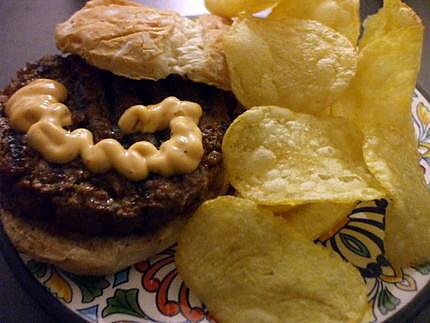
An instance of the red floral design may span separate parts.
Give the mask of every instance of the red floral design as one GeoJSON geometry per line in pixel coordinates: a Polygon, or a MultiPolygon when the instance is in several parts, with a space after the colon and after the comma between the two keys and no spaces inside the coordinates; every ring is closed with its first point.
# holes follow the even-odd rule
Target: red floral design
{"type": "Polygon", "coordinates": [[[141,280],[142,286],[147,292],[156,293],[156,304],[159,312],[168,317],[172,317],[181,314],[189,321],[196,322],[206,319],[210,322],[216,322],[201,304],[201,306],[192,306],[190,299],[190,289],[182,282],[177,295],[177,299],[169,299],[169,290],[174,280],[178,275],[177,271],[175,267],[160,279],[154,276],[164,268],[174,263],[175,259],[175,245],[159,254],[160,257],[156,260],[152,262],[149,260],[141,262],[135,265],[136,270],[142,273],[142,278],[141,280]]]}

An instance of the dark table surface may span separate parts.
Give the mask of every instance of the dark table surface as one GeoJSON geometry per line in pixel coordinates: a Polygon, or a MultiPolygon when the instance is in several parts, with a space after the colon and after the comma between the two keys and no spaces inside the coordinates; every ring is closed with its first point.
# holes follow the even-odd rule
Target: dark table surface
{"type": "MultiPolygon", "coordinates": [[[[82,0],[0,0],[0,88],[4,87],[14,75],[17,69],[27,62],[35,60],[44,55],[56,52],[53,34],[55,24],[64,20],[86,2],[82,0]]],[[[19,322],[47,323],[60,321],[41,307],[36,302],[17,281],[13,273],[6,263],[4,257],[0,254],[0,323],[19,322]]],[[[141,0],[145,3],[152,6],[175,9],[185,15],[195,15],[204,11],[203,0],[141,0]]],[[[426,92],[430,93],[430,31],[426,30],[422,67],[418,82],[426,92]]],[[[412,6],[421,16],[426,26],[430,29],[430,0],[411,0],[406,2],[412,6]]],[[[377,0],[362,0],[362,7],[364,12],[374,12],[382,2],[377,0]]],[[[407,322],[430,322],[430,303],[418,315],[415,319],[407,322]]]]}

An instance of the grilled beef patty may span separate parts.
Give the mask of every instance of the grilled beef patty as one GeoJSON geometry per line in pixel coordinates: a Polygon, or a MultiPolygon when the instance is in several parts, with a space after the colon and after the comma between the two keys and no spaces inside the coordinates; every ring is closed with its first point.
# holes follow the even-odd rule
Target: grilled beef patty
{"type": "Polygon", "coordinates": [[[137,232],[152,232],[176,216],[183,216],[193,210],[204,200],[218,195],[223,183],[221,145],[223,136],[230,122],[229,113],[238,105],[231,94],[203,84],[194,83],[174,76],[160,81],[136,81],[117,76],[90,66],[76,56],[48,56],[19,71],[16,80],[12,81],[0,95],[0,167],[2,207],[17,215],[53,221],[65,229],[94,234],[115,234],[137,232]],[[93,174],[86,169],[79,158],[67,164],[55,164],[45,161],[41,155],[26,145],[26,136],[11,129],[4,113],[5,103],[14,92],[36,78],[47,78],[56,80],[64,84],[68,91],[67,105],[72,112],[73,124],[68,130],[84,127],[93,132],[95,142],[105,138],[114,138],[127,147],[140,140],[146,140],[158,146],[170,136],[170,130],[149,134],[123,135],[117,126],[121,114],[132,105],[157,103],[170,96],[199,103],[204,111],[199,125],[203,136],[204,155],[199,166],[194,172],[166,177],[151,173],[144,181],[132,182],[113,171],[103,174],[93,174]]]}

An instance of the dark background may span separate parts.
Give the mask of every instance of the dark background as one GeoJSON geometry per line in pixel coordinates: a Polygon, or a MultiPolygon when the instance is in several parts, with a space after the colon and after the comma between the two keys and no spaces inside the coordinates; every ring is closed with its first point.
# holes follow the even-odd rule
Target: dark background
{"type": "MultiPolygon", "coordinates": [[[[84,0],[0,0],[0,88],[4,87],[14,75],[17,69],[24,66],[26,62],[35,60],[44,55],[56,52],[53,30],[56,23],[63,21],[84,4],[84,0]]],[[[0,253],[0,323],[21,322],[47,323],[60,321],[46,311],[42,309],[17,281],[12,271],[6,263],[4,258],[0,253]]],[[[203,0],[140,0],[151,6],[174,9],[185,15],[192,15],[201,13],[204,9],[203,0]]],[[[418,83],[426,92],[430,94],[430,31],[426,30],[425,43],[421,73],[419,78],[418,83]]],[[[414,8],[422,18],[426,26],[430,29],[430,0],[411,0],[405,2],[414,8]]],[[[362,13],[373,13],[383,2],[376,0],[362,0],[362,13]]],[[[408,322],[430,322],[430,303],[425,306],[414,320],[408,320],[408,322]]],[[[23,275],[17,269],[13,272],[23,275]]]]}

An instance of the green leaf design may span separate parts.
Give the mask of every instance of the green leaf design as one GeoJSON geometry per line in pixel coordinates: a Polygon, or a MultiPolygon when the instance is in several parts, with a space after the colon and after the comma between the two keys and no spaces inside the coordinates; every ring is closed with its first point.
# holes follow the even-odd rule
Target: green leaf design
{"type": "Polygon", "coordinates": [[[103,309],[102,316],[103,318],[109,315],[114,314],[125,314],[149,320],[151,319],[143,312],[138,303],[138,289],[126,289],[128,290],[120,289],[116,289],[114,296],[107,299],[107,306],[103,309]]]}
{"type": "Polygon", "coordinates": [[[46,275],[47,271],[47,264],[39,262],[32,260],[30,260],[27,264],[27,266],[30,271],[35,277],[39,279],[46,275]]]}
{"type": "Polygon", "coordinates": [[[92,302],[95,298],[100,296],[103,294],[103,290],[107,288],[110,284],[104,277],[88,276],[83,276],[75,275],[68,273],[66,275],[78,286],[81,292],[82,296],[82,303],[88,303],[92,302]]]}
{"type": "Polygon", "coordinates": [[[369,258],[370,258],[371,255],[366,245],[360,241],[360,240],[353,236],[348,234],[342,233],[341,232],[339,236],[344,245],[354,253],[362,257],[369,258]]]}
{"type": "Polygon", "coordinates": [[[388,289],[384,287],[378,297],[378,301],[377,305],[380,312],[384,315],[394,310],[400,303],[400,299],[394,296],[388,289]]]}
{"type": "Polygon", "coordinates": [[[411,267],[413,268],[417,271],[423,275],[427,275],[430,274],[430,261],[426,262],[425,262],[419,265],[411,267]]]}

